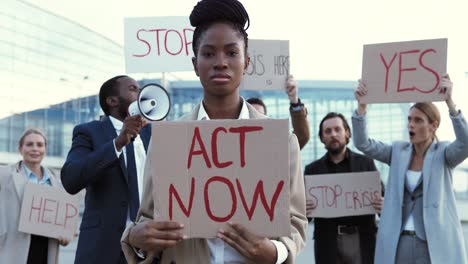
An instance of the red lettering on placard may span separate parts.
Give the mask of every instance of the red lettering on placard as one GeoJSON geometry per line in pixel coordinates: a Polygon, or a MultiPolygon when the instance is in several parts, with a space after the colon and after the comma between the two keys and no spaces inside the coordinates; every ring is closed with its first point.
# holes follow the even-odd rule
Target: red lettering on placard
{"type": "Polygon", "coordinates": [[[151,30],[148,31],[152,32],[155,32],[156,34],[156,39],[157,51],[158,57],[161,53],[159,52],[161,51],[160,44],[159,32],[168,30],[166,29],[155,29],[151,30]]]}
{"type": "Polygon", "coordinates": [[[170,184],[169,189],[169,219],[172,220],[173,218],[173,196],[178,201],[179,207],[185,215],[186,217],[190,216],[193,203],[193,201],[195,190],[195,180],[192,176],[191,185],[191,186],[188,209],[186,206],[185,206],[181,199],[179,194],[175,188],[173,184],[170,184]]]}
{"type": "Polygon", "coordinates": [[[138,30],[136,34],[136,38],[140,41],[146,44],[147,48],[147,52],[143,54],[137,55],[139,54],[133,54],[134,57],[144,57],[151,53],[151,47],[150,43],[143,39],[141,39],[140,34],[140,32],[145,31],[145,32],[147,31],[143,29],[139,29],[141,30],[138,30]]]}
{"type": "MultiPolygon", "coordinates": [[[[338,184],[333,187],[325,185],[321,186],[316,186],[312,187],[309,189],[309,193],[310,193],[316,189],[320,191],[321,197],[321,206],[322,208],[333,207],[337,208],[337,202],[338,198],[342,193],[342,187],[338,184]]],[[[318,200],[317,202],[317,206],[319,205],[318,200]]]]}
{"type": "Polygon", "coordinates": [[[237,200],[234,187],[230,180],[224,177],[219,176],[216,176],[212,177],[206,182],[204,190],[204,194],[205,208],[207,213],[210,218],[211,219],[216,222],[225,222],[229,220],[233,216],[236,211],[237,207],[237,200]],[[228,186],[230,193],[232,202],[231,206],[231,210],[229,214],[223,217],[215,216],[211,210],[210,204],[209,193],[209,185],[213,182],[218,182],[223,183],[227,186],[228,186]]]}
{"type": "Polygon", "coordinates": [[[359,194],[356,190],[355,192],[354,190],[353,195],[354,209],[361,208],[362,208],[362,205],[359,199],[359,194]]]}
{"type": "MultiPolygon", "coordinates": [[[[216,222],[225,222],[231,219],[237,211],[237,195],[233,183],[228,178],[220,176],[213,176],[206,181],[203,191],[203,200],[206,213],[210,219],[216,222]],[[227,215],[223,216],[215,215],[212,209],[211,202],[214,200],[210,196],[209,190],[213,183],[221,183],[227,186],[229,190],[230,201],[232,201],[230,210],[227,215]]],[[[269,203],[268,203],[263,186],[263,182],[261,179],[257,184],[252,196],[252,200],[249,207],[247,200],[240,181],[236,178],[237,189],[243,205],[243,207],[249,220],[251,220],[257,208],[257,201],[260,200],[265,210],[269,217],[270,221],[274,221],[274,209],[285,184],[283,180],[278,183],[269,203]]],[[[187,207],[180,197],[179,193],[173,184],[170,184],[169,189],[169,219],[173,220],[174,203],[173,200],[175,198],[180,208],[186,217],[189,218],[192,210],[195,192],[195,178],[192,176],[190,195],[187,207]]]]}
{"type": "Polygon", "coordinates": [[[246,135],[244,134],[251,132],[259,131],[263,130],[263,127],[259,126],[244,126],[240,127],[234,127],[229,129],[229,132],[234,133],[239,133],[240,154],[240,163],[242,168],[245,167],[245,139],[246,135]]]}
{"type": "Polygon", "coordinates": [[[38,207],[34,205],[35,200],[36,196],[33,196],[32,199],[30,213],[29,217],[29,221],[31,221],[32,212],[35,211],[37,211],[37,222],[41,221],[40,220],[41,211],[42,207],[43,199],[44,198],[40,197],[40,203],[38,207]]]}
{"type": "Polygon", "coordinates": [[[430,93],[437,89],[438,85],[439,87],[440,79],[439,74],[431,68],[427,67],[423,62],[423,58],[426,54],[430,52],[437,53],[434,49],[428,49],[424,51],[423,51],[420,56],[419,59],[419,64],[426,70],[434,75],[436,79],[436,82],[434,86],[431,90],[426,91],[418,89],[420,92],[425,93],[430,93]]]}
{"type": "Polygon", "coordinates": [[[372,206],[372,202],[371,195],[368,191],[365,191],[361,193],[361,198],[363,207],[365,207],[372,206]]]}
{"type": "MultiPolygon", "coordinates": [[[[211,163],[207,151],[200,134],[199,128],[195,127],[191,145],[189,152],[187,168],[191,169],[192,159],[194,155],[203,155],[207,168],[211,168],[211,163]],[[198,142],[200,149],[195,150],[195,142],[198,142]]],[[[259,131],[263,130],[263,127],[257,126],[244,126],[238,127],[229,128],[230,133],[239,133],[239,140],[240,162],[241,167],[245,167],[245,145],[246,133],[252,132],[259,131]]],[[[217,168],[224,168],[229,166],[233,164],[233,162],[229,161],[221,163],[218,159],[218,152],[217,148],[218,134],[220,131],[227,133],[226,128],[218,127],[213,132],[211,135],[211,145],[213,162],[217,168]]]]}
{"type": "MultiPolygon", "coordinates": [[[[193,35],[194,30],[189,28],[185,28],[183,31],[185,45],[186,55],[189,55],[190,52],[188,47],[189,47],[190,44],[192,44],[192,42],[187,40],[188,39],[187,36],[187,31],[192,32],[193,35]]],[[[189,38],[192,39],[192,38],[193,37],[189,38]]]]}
{"type": "Polygon", "coordinates": [[[65,228],[68,221],[68,219],[72,219],[73,218],[78,214],[78,210],[74,205],[67,203],[66,205],[65,214],[64,225],[63,225],[65,228]],[[72,209],[74,210],[69,210],[72,209]],[[71,212],[73,213],[70,213],[71,212]]]}
{"type": "Polygon", "coordinates": [[[390,68],[394,61],[397,55],[396,52],[393,56],[389,64],[388,65],[385,59],[381,53],[380,54],[380,58],[382,62],[383,63],[386,70],[385,85],[385,92],[386,94],[388,90],[388,86],[389,72],[390,68]]]}
{"type": "Polygon", "coordinates": [[[187,168],[190,169],[193,155],[203,155],[207,168],[211,168],[211,164],[205,147],[203,142],[201,138],[200,132],[198,127],[195,127],[191,145],[189,153],[187,168]],[[194,150],[196,141],[198,141],[198,144],[200,148],[199,150],[194,150]]]}
{"type": "Polygon", "coordinates": [[[158,29],[140,29],[136,31],[136,37],[137,41],[142,42],[146,47],[146,51],[141,54],[134,54],[131,56],[138,57],[145,57],[149,55],[152,51],[152,47],[156,45],[157,52],[157,56],[161,56],[163,50],[166,52],[163,54],[168,54],[172,56],[176,56],[182,54],[185,48],[185,54],[186,56],[190,55],[190,47],[192,43],[190,40],[192,36],[186,36],[191,31],[193,35],[194,30],[190,28],[185,28],[180,31],[176,29],[170,29],[160,28],[158,29]],[[144,35],[145,33],[150,35],[145,38],[144,35]],[[152,37],[150,33],[154,33],[154,40],[152,37]]]}
{"type": "Polygon", "coordinates": [[[165,35],[165,46],[166,52],[173,56],[177,55],[181,53],[183,49],[183,40],[181,35],[178,31],[174,30],[168,30],[165,35]],[[169,46],[167,42],[168,42],[168,35],[170,32],[174,32],[179,36],[180,42],[180,48],[177,52],[173,52],[169,51],[168,46],[169,46]]]}
{"type": "Polygon", "coordinates": [[[394,53],[389,63],[387,62],[382,53],[380,53],[380,59],[383,64],[385,68],[385,83],[384,90],[386,94],[389,90],[389,79],[390,71],[397,55],[398,55],[398,71],[396,89],[397,92],[418,91],[422,93],[431,93],[435,91],[439,85],[440,81],[440,77],[438,73],[432,68],[426,65],[423,61],[424,57],[429,53],[437,53],[437,51],[433,49],[427,49],[421,52],[418,48],[414,50],[410,50],[394,53]],[[402,84],[405,79],[404,72],[414,72],[419,70],[418,67],[406,67],[402,59],[412,54],[419,54],[417,59],[409,60],[414,62],[414,64],[418,63],[420,67],[435,76],[435,84],[429,90],[418,87],[414,85],[407,87],[402,87],[402,84]]]}
{"type": "Polygon", "coordinates": [[[218,136],[217,138],[218,133],[222,131],[222,132],[227,133],[227,130],[223,127],[219,127],[215,129],[212,134],[212,139],[211,144],[213,160],[214,165],[218,168],[224,168],[229,166],[233,164],[233,162],[231,161],[223,162],[219,162],[218,155],[218,147],[217,149],[218,136]]]}
{"type": "Polygon", "coordinates": [[[251,219],[255,211],[258,198],[260,196],[261,201],[264,208],[268,215],[269,215],[270,221],[273,221],[274,215],[274,209],[282,189],[284,185],[284,181],[280,181],[278,184],[270,202],[270,207],[268,204],[265,195],[263,185],[263,181],[261,180],[258,182],[253,194],[252,203],[250,209],[248,206],[243,192],[242,187],[238,179],[236,179],[236,182],[241,199],[244,208],[249,219],[251,219]]]}
{"type": "Polygon", "coordinates": [[[398,79],[397,90],[398,92],[407,91],[411,91],[416,89],[416,87],[414,85],[413,87],[401,88],[401,85],[402,73],[406,71],[414,71],[418,70],[414,67],[408,68],[404,68],[403,65],[403,55],[408,54],[419,53],[420,50],[410,50],[408,51],[400,52],[399,57],[399,72],[398,79]]]}
{"type": "Polygon", "coordinates": [[[311,195],[311,199],[310,202],[312,202],[312,209],[313,209],[317,208],[318,204],[318,200],[317,196],[314,195],[313,190],[316,188],[312,187],[308,190],[310,197],[311,195]]]}
{"type": "Polygon", "coordinates": [[[62,199],[56,197],[52,198],[45,197],[41,197],[40,194],[33,194],[31,200],[29,217],[29,221],[26,214],[26,219],[20,221],[27,221],[34,224],[40,224],[46,226],[54,226],[56,231],[59,227],[67,230],[67,221],[71,219],[77,219],[78,211],[77,207],[72,204],[66,202],[62,202],[62,199]],[[71,213],[69,208],[73,208],[73,213],[71,213]],[[38,218],[33,214],[37,213],[37,217],[38,218]]]}
{"type": "Polygon", "coordinates": [[[46,212],[53,212],[53,210],[50,210],[47,206],[48,202],[52,202],[57,203],[57,201],[55,200],[47,199],[47,197],[44,201],[44,206],[43,208],[41,222],[44,223],[52,223],[52,221],[48,221],[44,220],[45,211],[46,212]]]}

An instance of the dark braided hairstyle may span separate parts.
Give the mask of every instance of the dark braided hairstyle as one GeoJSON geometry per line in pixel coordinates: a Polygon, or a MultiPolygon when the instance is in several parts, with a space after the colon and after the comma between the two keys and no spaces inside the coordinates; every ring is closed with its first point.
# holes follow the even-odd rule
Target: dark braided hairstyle
{"type": "Polygon", "coordinates": [[[245,51],[247,51],[248,43],[248,35],[245,31],[250,27],[250,22],[248,14],[243,5],[237,0],[201,0],[194,7],[189,17],[191,25],[196,28],[193,35],[192,46],[195,57],[197,56],[197,51],[199,47],[199,40],[210,26],[214,23],[221,22],[229,24],[243,36],[245,45],[245,51]]]}

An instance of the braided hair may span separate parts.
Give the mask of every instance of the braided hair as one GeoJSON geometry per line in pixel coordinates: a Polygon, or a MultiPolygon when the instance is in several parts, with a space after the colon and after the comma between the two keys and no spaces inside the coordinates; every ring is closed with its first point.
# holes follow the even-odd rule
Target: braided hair
{"type": "Polygon", "coordinates": [[[192,46],[195,56],[197,56],[197,51],[199,47],[199,40],[211,25],[217,22],[221,22],[229,24],[243,36],[245,45],[245,49],[247,52],[248,42],[248,35],[246,31],[250,25],[250,22],[248,14],[243,5],[237,0],[201,0],[194,7],[189,17],[191,25],[196,28],[193,35],[192,46]]]}

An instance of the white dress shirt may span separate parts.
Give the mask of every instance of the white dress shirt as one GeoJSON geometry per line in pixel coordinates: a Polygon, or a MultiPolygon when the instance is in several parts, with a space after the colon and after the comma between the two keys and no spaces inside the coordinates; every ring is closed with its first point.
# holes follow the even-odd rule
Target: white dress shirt
{"type": "MultiPolygon", "coordinates": [[[[146,158],[146,152],[141,138],[138,134],[134,141],[133,140],[134,149],[135,163],[136,167],[138,187],[139,201],[141,204],[143,190],[143,186],[144,166],[146,158]]],[[[116,132],[118,136],[123,126],[123,122],[111,116],[108,116],[116,132]]],[[[126,149],[125,145],[119,152],[115,145],[115,138],[113,142],[116,155],[118,158],[123,152],[125,164],[126,166],[127,160],[126,153],[126,149]]],[[[129,214],[128,212],[127,218],[127,222],[130,221],[129,214]]]]}
{"type": "Polygon", "coordinates": [[[22,167],[23,167],[28,178],[28,181],[36,184],[52,186],[51,180],[49,175],[47,169],[41,166],[41,170],[43,174],[43,176],[41,180],[39,180],[37,175],[29,169],[25,163],[23,161],[22,163],[22,167]]]}
{"type": "MultiPolygon", "coordinates": [[[[219,238],[212,238],[207,240],[210,252],[211,258],[211,264],[236,263],[245,263],[246,261],[244,257],[236,250],[219,238]]],[[[277,264],[282,263],[286,260],[288,256],[288,252],[286,246],[282,242],[275,240],[271,240],[275,246],[277,251],[277,264]]],[[[249,119],[249,112],[244,98],[241,99],[243,104],[238,119],[249,119]]],[[[201,102],[199,111],[197,116],[197,120],[210,120],[210,119],[204,107],[203,102],[201,102]]]]}

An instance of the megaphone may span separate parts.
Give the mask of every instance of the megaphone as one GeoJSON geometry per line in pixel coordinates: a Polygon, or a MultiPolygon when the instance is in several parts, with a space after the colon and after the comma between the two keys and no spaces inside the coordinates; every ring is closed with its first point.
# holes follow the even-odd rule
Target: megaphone
{"type": "Polygon", "coordinates": [[[129,116],[140,115],[150,121],[158,121],[163,119],[169,114],[170,108],[170,98],[168,93],[160,84],[151,83],[144,86],[140,91],[138,95],[138,98],[135,102],[131,103],[128,109],[129,116]]]}

